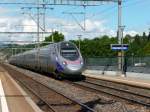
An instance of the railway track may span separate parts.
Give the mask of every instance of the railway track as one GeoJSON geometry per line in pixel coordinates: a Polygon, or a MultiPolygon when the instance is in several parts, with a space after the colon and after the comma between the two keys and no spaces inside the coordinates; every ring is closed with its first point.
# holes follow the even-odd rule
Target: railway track
{"type": "Polygon", "coordinates": [[[46,106],[47,109],[45,110],[48,112],[96,112],[95,110],[86,105],[67,96],[66,96],[62,93],[56,91],[50,88],[42,83],[39,82],[32,78],[25,75],[20,75],[20,73],[18,71],[14,70],[11,68],[5,65],[4,66],[5,68],[13,78],[27,89],[39,99],[39,101],[37,105],[41,108],[42,106],[46,106]]]}
{"type": "MultiPolygon", "coordinates": [[[[103,112],[104,110],[104,112],[110,109],[110,107],[112,112],[112,109],[117,111],[118,109],[119,111],[117,112],[130,112],[128,111],[134,112],[135,110],[144,109],[145,111],[143,112],[149,112],[149,109],[147,104],[146,106],[143,104],[141,105],[137,105],[136,106],[135,101],[132,100],[133,103],[124,103],[124,101],[123,100],[122,104],[117,101],[121,101],[117,99],[117,100],[114,98],[119,97],[121,99],[123,99],[128,100],[125,98],[123,98],[121,92],[119,94],[121,94],[120,97],[118,95],[118,91],[114,92],[115,91],[110,90],[107,88],[100,88],[100,85],[97,83],[99,83],[104,86],[113,86],[110,88],[116,88],[114,89],[121,88],[129,91],[133,90],[131,91],[137,92],[142,91],[138,89],[140,88],[135,89],[134,87],[134,89],[130,87],[130,88],[124,85],[118,84],[113,83],[115,82],[110,82],[96,79],[90,78],[88,78],[84,81],[75,82],[65,81],[60,81],[63,82],[65,85],[65,83],[69,83],[69,85],[76,86],[78,87],[76,88],[80,88],[85,91],[90,91],[93,93],[99,94],[101,96],[108,94],[109,94],[110,98],[109,96],[110,99],[105,101],[106,100],[100,100],[97,104],[96,108],[92,108],[94,107],[92,105],[88,105],[92,103],[84,103],[82,106],[82,103],[78,102],[79,101],[81,100],[76,100],[72,97],[69,97],[69,99],[73,99],[71,101],[73,100],[74,101],[72,102],[76,101],[80,104],[76,105],[78,106],[75,106],[75,110],[70,109],[69,111],[68,110],[69,107],[66,104],[62,109],[62,105],[58,110],[56,109],[55,111],[56,104],[55,107],[52,103],[53,109],[54,107],[54,112],[91,112],[92,110],[92,112],[96,110],[96,112],[97,112],[97,109],[103,112]],[[98,85],[94,88],[93,85],[98,85]],[[143,107],[142,105],[143,105],[146,107],[142,108],[143,107]],[[89,86],[89,84],[90,84],[93,86],[89,86]],[[85,84],[85,82],[88,83],[88,84],[85,84]],[[91,83],[95,83],[93,84],[91,84],[91,83]],[[111,97],[114,96],[116,97],[111,97]],[[84,105],[86,106],[83,106],[84,105]],[[131,106],[132,105],[134,106],[131,106]]],[[[27,75],[27,77],[29,77],[35,79],[38,83],[40,82],[45,86],[46,83],[43,81],[47,81],[49,82],[48,78],[39,78],[42,76],[38,76],[36,79],[35,76],[37,74],[35,74],[31,77],[30,76],[32,75],[27,75]]],[[[10,67],[10,69],[15,69],[15,71],[24,76],[26,74],[30,74],[30,72],[28,72],[21,70],[21,71],[17,69],[14,67],[10,67]],[[27,73],[24,73],[25,72],[27,73]]],[[[47,104],[43,102],[46,100],[44,98],[44,101],[40,100],[40,106],[46,105],[47,104]]],[[[139,94],[144,95],[147,93],[149,93],[147,96],[150,94],[149,91],[144,92],[146,93],[142,92],[139,94]]],[[[64,97],[70,96],[68,95],[66,96],[58,90],[61,93],[57,93],[65,96],[64,97]]],[[[53,93],[55,91],[57,92],[57,89],[52,89],[53,93]]],[[[52,99],[57,99],[57,97],[52,97],[52,99]]],[[[40,97],[42,96],[40,92],[38,92],[40,96],[40,97]]],[[[8,70],[10,72],[14,74],[14,71],[12,71],[12,72],[8,70]]],[[[61,101],[60,100],[60,97],[58,100],[57,102],[61,101]]],[[[49,102],[50,106],[51,106],[51,101],[50,104],[49,102]]],[[[18,75],[16,78],[18,79],[18,75]]],[[[49,85],[47,85],[48,87],[49,89],[49,85]]],[[[136,98],[135,96],[132,98],[136,98]]],[[[92,104],[94,103],[95,106],[95,103],[93,102],[92,104]]],[[[54,84],[52,83],[51,83],[52,85],[54,84]]],[[[79,95],[75,96],[78,97],[78,96],[79,95]]],[[[77,102],[73,103],[75,104],[77,102]]],[[[54,95],[49,95],[52,96],[54,95]]],[[[33,88],[35,88],[34,86],[33,88]]],[[[36,88],[38,88],[37,86],[36,88]]],[[[126,97],[128,97],[127,95],[126,97]]],[[[139,112],[141,112],[140,110],[139,112]]],[[[51,89],[51,86],[50,87],[51,89]]],[[[130,101],[131,102],[131,99],[130,101]]]]}
{"type": "MultiPolygon", "coordinates": [[[[150,91],[149,89],[145,89],[136,87],[129,85],[119,83],[103,80],[91,78],[88,78],[87,76],[86,80],[82,81],[74,82],[72,83],[76,86],[81,86],[83,89],[83,87],[89,89],[91,89],[95,91],[105,93],[113,96],[118,97],[125,100],[135,103],[142,105],[143,105],[149,108],[150,106],[150,91]]],[[[68,82],[71,83],[73,82],[68,82]]]]}

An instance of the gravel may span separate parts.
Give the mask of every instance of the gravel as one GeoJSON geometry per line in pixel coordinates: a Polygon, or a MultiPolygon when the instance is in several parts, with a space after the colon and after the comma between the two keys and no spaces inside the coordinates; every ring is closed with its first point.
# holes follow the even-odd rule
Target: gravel
{"type": "Polygon", "coordinates": [[[127,105],[120,102],[115,102],[115,103],[108,105],[96,105],[95,108],[97,112],[150,112],[149,110],[144,107],[134,106],[136,105],[132,106],[134,105],[127,105]]]}
{"type": "Polygon", "coordinates": [[[118,102],[106,97],[101,95],[97,93],[95,93],[88,91],[85,90],[74,86],[70,84],[59,81],[56,80],[39,74],[28,70],[22,69],[11,65],[7,65],[15,69],[20,72],[24,73],[24,74],[29,76],[36,80],[37,80],[46,85],[52,89],[58,92],[62,93],[66,96],[76,100],[89,106],[94,108],[97,112],[150,112],[150,110],[145,107],[141,106],[137,107],[134,105],[129,104],[127,105],[121,102],[118,102]]]}

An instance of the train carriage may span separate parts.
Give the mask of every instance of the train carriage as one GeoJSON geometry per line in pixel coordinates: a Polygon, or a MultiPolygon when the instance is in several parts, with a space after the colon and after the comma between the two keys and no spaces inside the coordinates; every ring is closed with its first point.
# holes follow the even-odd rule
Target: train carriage
{"type": "Polygon", "coordinates": [[[9,59],[9,63],[14,65],[37,71],[49,73],[53,73],[56,78],[69,77],[75,77],[81,75],[83,68],[83,59],[80,52],[76,46],[76,45],[70,42],[64,41],[65,42],[54,43],[40,48],[39,53],[37,49],[32,50],[19,54],[13,56],[9,59]]]}

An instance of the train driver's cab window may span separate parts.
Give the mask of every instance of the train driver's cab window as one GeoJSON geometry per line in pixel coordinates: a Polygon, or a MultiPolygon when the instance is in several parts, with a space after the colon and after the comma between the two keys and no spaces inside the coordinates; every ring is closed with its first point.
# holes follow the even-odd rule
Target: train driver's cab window
{"type": "Polygon", "coordinates": [[[79,55],[78,51],[75,45],[71,43],[67,42],[63,42],[65,43],[61,43],[60,48],[61,46],[61,51],[60,52],[62,57],[63,57],[69,60],[73,61],[77,59],[78,59],[79,55]]]}

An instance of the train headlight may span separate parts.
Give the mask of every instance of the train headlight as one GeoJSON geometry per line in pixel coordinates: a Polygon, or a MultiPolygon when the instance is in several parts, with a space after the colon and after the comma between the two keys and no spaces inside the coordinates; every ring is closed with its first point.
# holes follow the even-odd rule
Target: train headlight
{"type": "Polygon", "coordinates": [[[63,61],[63,65],[67,65],[67,62],[65,61],[63,61]]]}
{"type": "Polygon", "coordinates": [[[58,57],[56,57],[56,61],[58,61],[58,57]]]}
{"type": "Polygon", "coordinates": [[[80,61],[80,64],[83,65],[83,61],[80,61]]]}

